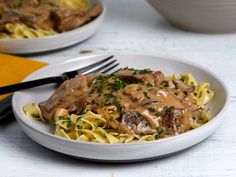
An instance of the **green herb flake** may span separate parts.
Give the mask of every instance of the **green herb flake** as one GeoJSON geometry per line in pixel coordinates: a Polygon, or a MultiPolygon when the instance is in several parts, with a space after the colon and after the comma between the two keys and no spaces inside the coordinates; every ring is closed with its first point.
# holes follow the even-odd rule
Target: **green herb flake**
{"type": "Polygon", "coordinates": [[[104,90],[103,89],[107,83],[108,81],[108,76],[102,76],[98,77],[95,83],[95,90],[98,92],[96,93],[100,93],[104,90]]]}
{"type": "Polygon", "coordinates": [[[186,80],[185,75],[180,75],[180,76],[179,80],[183,82],[185,82],[185,78],[186,80]]]}
{"type": "Polygon", "coordinates": [[[109,89],[112,91],[116,91],[121,89],[125,87],[127,84],[123,81],[116,77],[113,77],[114,82],[109,84],[109,89]]]}
{"type": "Polygon", "coordinates": [[[170,112],[174,109],[176,108],[173,106],[168,106],[170,107],[166,107],[166,111],[169,112],[170,112]]]}
{"type": "Polygon", "coordinates": [[[155,112],[155,108],[151,107],[147,109],[151,112],[155,112]]]}
{"type": "Polygon", "coordinates": [[[147,92],[143,92],[144,96],[148,99],[150,99],[150,97],[149,97],[147,92]]]}
{"type": "Polygon", "coordinates": [[[48,5],[52,7],[56,7],[57,5],[54,3],[53,2],[49,2],[48,5]]]}
{"type": "Polygon", "coordinates": [[[112,122],[114,118],[113,116],[109,116],[109,118],[112,122]]]}
{"type": "Polygon", "coordinates": [[[153,85],[149,83],[147,85],[148,92],[149,91],[153,90],[153,85]]]}
{"type": "Polygon", "coordinates": [[[99,103],[95,100],[92,100],[91,102],[93,105],[97,105],[98,107],[99,103]]]}
{"type": "Polygon", "coordinates": [[[141,74],[149,74],[153,72],[151,69],[147,68],[147,69],[141,70],[137,73],[141,74]]]}
{"type": "Polygon", "coordinates": [[[118,111],[122,111],[122,107],[119,100],[117,96],[114,96],[113,99],[115,106],[120,110],[118,111]]]}
{"type": "Polygon", "coordinates": [[[108,93],[107,93],[103,95],[104,97],[104,102],[106,103],[110,102],[108,101],[114,96],[112,94],[108,93]]]}
{"type": "Polygon", "coordinates": [[[154,136],[155,138],[156,139],[162,138],[161,137],[164,132],[163,130],[158,127],[157,126],[156,131],[157,131],[154,136]]]}
{"type": "Polygon", "coordinates": [[[161,112],[159,111],[155,113],[155,116],[159,117],[161,114],[161,112]]]}
{"type": "Polygon", "coordinates": [[[67,128],[71,128],[72,127],[72,123],[73,122],[69,121],[67,123],[67,128]]]}

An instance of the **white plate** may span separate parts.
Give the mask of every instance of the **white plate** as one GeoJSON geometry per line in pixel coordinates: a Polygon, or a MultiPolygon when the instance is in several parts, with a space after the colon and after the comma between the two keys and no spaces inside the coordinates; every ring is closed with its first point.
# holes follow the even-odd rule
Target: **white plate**
{"type": "Polygon", "coordinates": [[[93,35],[98,29],[101,25],[105,16],[106,10],[105,6],[104,5],[100,0],[91,0],[90,3],[90,7],[94,4],[99,3],[102,5],[103,9],[102,13],[97,17],[93,20],[87,24],[70,31],[49,36],[30,39],[0,39],[0,52],[4,53],[17,54],[29,54],[54,50],[70,46],[83,41],[93,35]]]}
{"type": "MultiPolygon", "coordinates": [[[[66,139],[53,135],[53,128],[46,124],[26,117],[22,110],[22,105],[29,103],[38,103],[49,98],[50,94],[54,91],[55,85],[44,86],[15,93],[13,97],[13,110],[18,122],[26,134],[36,142],[50,149],[69,155],[80,158],[99,161],[118,162],[126,162],[146,160],[171,154],[183,150],[200,142],[212,134],[224,119],[223,113],[229,100],[229,95],[225,86],[220,79],[208,70],[194,64],[172,59],[161,58],[156,56],[136,55],[118,54],[114,56],[120,63],[122,68],[123,67],[127,66],[139,69],[150,68],[154,70],[162,70],[165,74],[192,73],[199,82],[205,81],[211,83],[211,89],[215,91],[215,96],[210,105],[209,105],[213,119],[199,128],[190,131],[177,136],[159,140],[147,142],[124,144],[117,144],[113,145],[109,144],[103,144],[82,142],[66,139]]],[[[47,66],[35,72],[25,79],[29,80],[49,76],[57,75],[64,71],[72,70],[79,67],[90,64],[99,59],[107,57],[107,54],[98,54],[80,57],[55,64],[47,66]]]]}

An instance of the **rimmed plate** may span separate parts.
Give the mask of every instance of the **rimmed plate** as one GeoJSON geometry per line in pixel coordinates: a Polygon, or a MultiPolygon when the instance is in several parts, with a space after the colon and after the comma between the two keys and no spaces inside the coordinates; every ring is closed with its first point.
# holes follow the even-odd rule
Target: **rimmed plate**
{"type": "MultiPolygon", "coordinates": [[[[14,94],[12,102],[13,110],[18,122],[26,134],[36,142],[52,150],[72,156],[90,160],[112,162],[125,162],[140,161],[165,156],[188,148],[202,141],[215,131],[224,119],[223,113],[229,100],[228,92],[222,81],[212,73],[198,65],[174,59],[170,59],[153,56],[139,55],[118,54],[114,56],[120,63],[121,68],[127,66],[137,68],[137,69],[150,68],[154,70],[161,70],[166,74],[171,74],[192,73],[199,82],[204,81],[210,83],[215,95],[209,106],[213,117],[211,121],[198,128],[174,137],[154,141],[125,144],[105,144],[81,142],[62,138],[53,135],[53,128],[47,124],[31,119],[27,118],[22,111],[22,105],[29,103],[38,103],[48,98],[55,88],[53,84],[36,88],[25,90],[14,94]]],[[[64,71],[72,70],[92,63],[97,60],[107,57],[107,54],[98,54],[80,57],[62,62],[49,65],[35,72],[26,78],[25,80],[29,80],[44,77],[57,75],[64,71]]]]}
{"type": "Polygon", "coordinates": [[[102,13],[100,15],[90,22],[82,26],[70,31],[49,36],[30,39],[0,39],[0,52],[4,53],[17,54],[30,54],[55,50],[70,46],[83,41],[92,36],[99,28],[101,26],[105,16],[106,10],[106,9],[103,3],[99,0],[90,0],[90,7],[94,4],[98,3],[102,5],[103,9],[102,13]]]}

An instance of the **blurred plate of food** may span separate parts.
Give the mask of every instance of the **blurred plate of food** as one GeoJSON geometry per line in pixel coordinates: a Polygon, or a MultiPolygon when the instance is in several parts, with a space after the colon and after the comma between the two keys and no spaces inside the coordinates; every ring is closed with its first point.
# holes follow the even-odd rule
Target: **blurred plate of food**
{"type": "Polygon", "coordinates": [[[11,0],[9,1],[0,1],[0,52],[16,54],[20,54],[44,52],[67,47],[80,42],[90,37],[96,32],[101,25],[105,15],[105,6],[98,0],[26,0],[11,0]]]}

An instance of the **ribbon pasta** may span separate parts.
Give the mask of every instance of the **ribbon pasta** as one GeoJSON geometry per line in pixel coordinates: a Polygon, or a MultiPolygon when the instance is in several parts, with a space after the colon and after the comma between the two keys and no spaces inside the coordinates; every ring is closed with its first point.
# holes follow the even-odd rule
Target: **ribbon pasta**
{"type": "Polygon", "coordinates": [[[60,6],[62,6],[68,8],[74,9],[78,9],[82,11],[86,11],[89,4],[89,0],[56,0],[56,4],[60,6]]]}
{"type": "Polygon", "coordinates": [[[184,74],[186,75],[181,75],[179,76],[184,83],[189,86],[192,85],[195,87],[195,91],[193,93],[193,97],[197,103],[197,104],[201,110],[197,113],[200,114],[196,117],[193,117],[192,121],[191,119],[190,127],[194,129],[202,125],[210,120],[210,115],[207,109],[206,111],[205,105],[213,98],[214,94],[214,92],[208,87],[210,87],[209,83],[198,83],[195,79],[192,74],[184,74]]]}
{"type": "Polygon", "coordinates": [[[9,24],[11,23],[5,25],[5,27],[7,32],[1,33],[0,34],[0,38],[22,39],[34,38],[46,36],[57,34],[57,32],[52,29],[48,30],[38,29],[31,28],[27,26],[24,24],[9,24]]]}
{"type": "MultiPolygon", "coordinates": [[[[89,111],[83,115],[75,115],[75,114],[64,116],[66,115],[57,115],[56,119],[57,121],[55,122],[56,126],[55,134],[62,137],[81,141],[85,141],[103,143],[108,143],[112,144],[121,143],[126,143],[130,142],[135,138],[130,135],[124,134],[120,134],[111,129],[108,128],[106,120],[100,115],[94,113],[90,111],[89,111]]],[[[144,138],[140,140],[146,140],[148,139],[144,137],[144,138]]],[[[58,112],[64,112],[59,109],[58,112]]]]}

